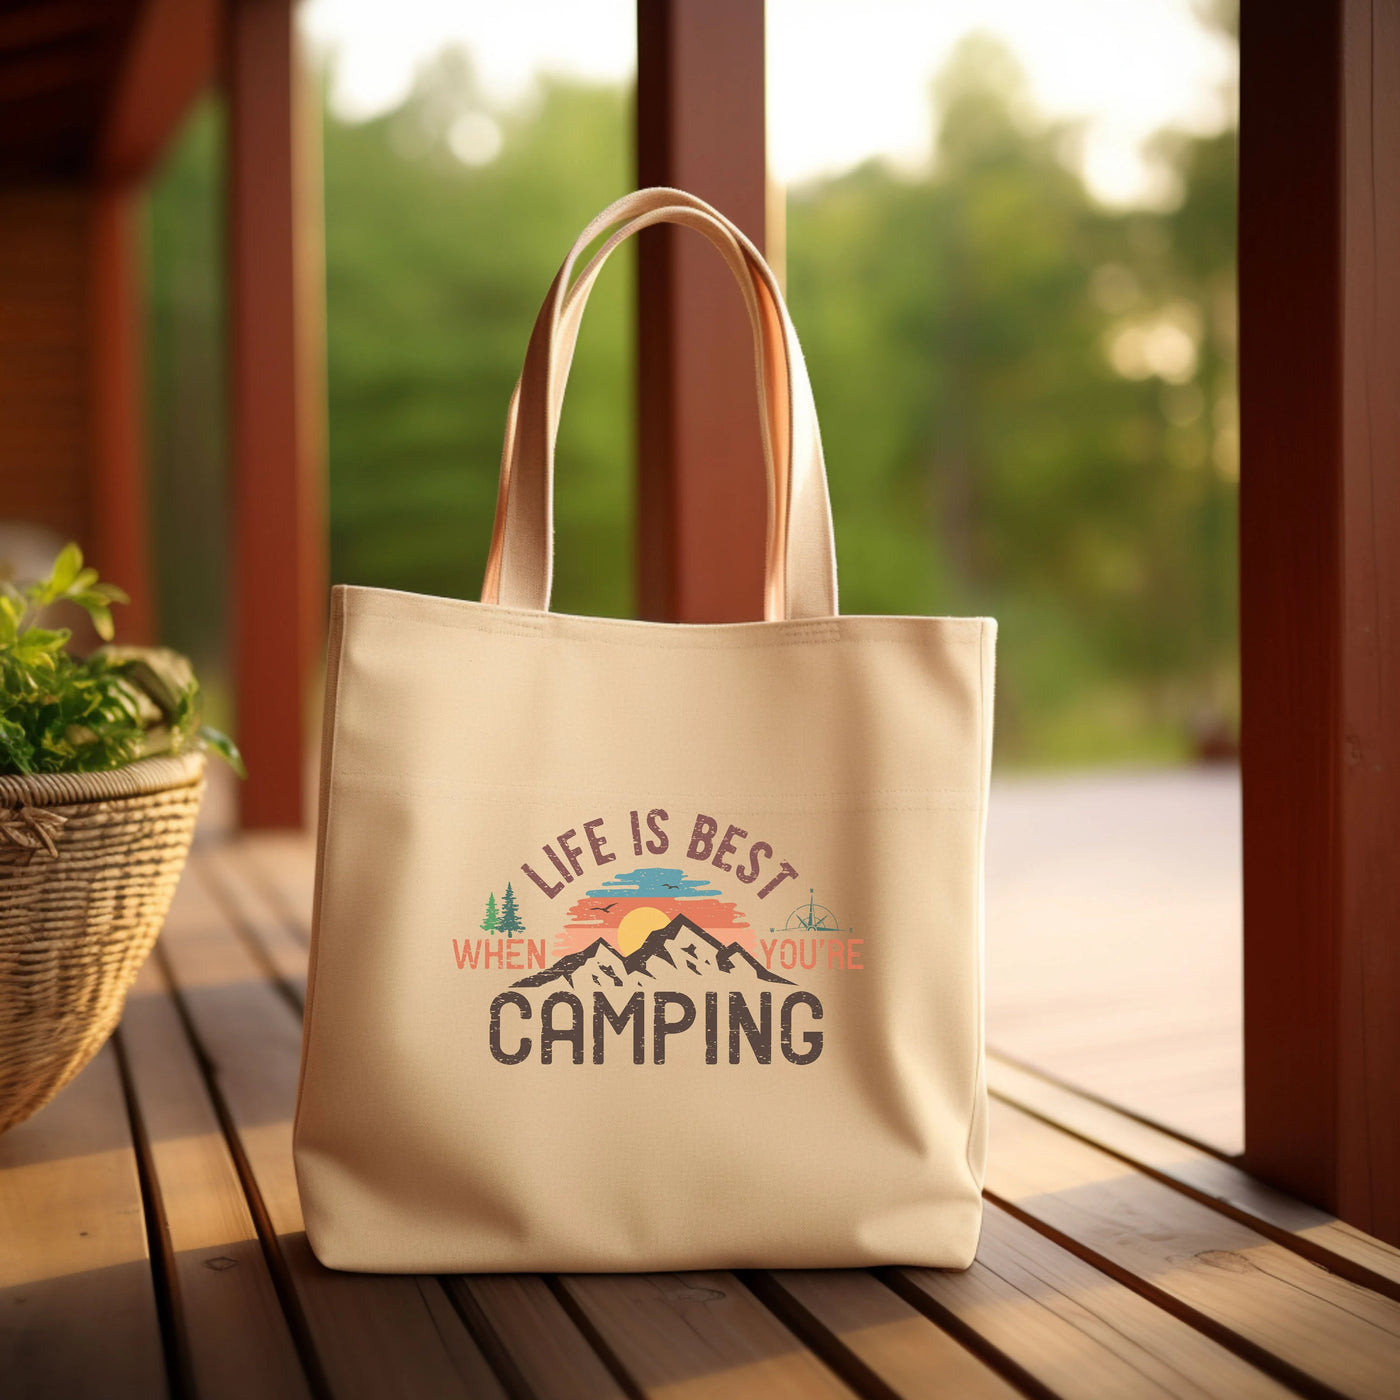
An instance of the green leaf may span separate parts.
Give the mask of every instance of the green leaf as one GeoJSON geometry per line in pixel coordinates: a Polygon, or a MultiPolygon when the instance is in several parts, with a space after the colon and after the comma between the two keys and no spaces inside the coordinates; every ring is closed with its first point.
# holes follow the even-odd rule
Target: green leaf
{"type": "Polygon", "coordinates": [[[187,658],[167,649],[103,646],[84,659],[65,651],[70,631],[31,625],[41,610],[62,597],[86,609],[104,640],[113,636],[110,606],[127,598],[118,586],[100,582],[95,570],[83,567],[79,547],[70,544],[59,555],[47,579],[20,587],[0,581],[0,773],[42,773],[101,771],[123,766],[154,752],[180,753],[198,742],[225,756],[242,773],[243,765],[231,740],[213,731],[201,737],[202,694],[187,658]]]}
{"type": "Polygon", "coordinates": [[[223,757],[240,777],[247,778],[247,771],[240,752],[232,738],[211,726],[203,725],[198,731],[200,739],[205,746],[223,757]]]}
{"type": "Polygon", "coordinates": [[[83,558],[81,550],[76,543],[70,542],[59,553],[46,586],[53,597],[61,596],[71,588],[82,569],[83,558]]]}
{"type": "Polygon", "coordinates": [[[7,593],[0,596],[0,648],[13,646],[18,637],[19,624],[24,611],[22,603],[19,603],[7,593]]]}
{"type": "Polygon", "coordinates": [[[152,753],[182,753],[197,744],[225,757],[242,777],[247,774],[235,743],[220,731],[201,727],[204,698],[188,658],[165,648],[103,646],[84,659],[65,651],[69,630],[35,627],[29,621],[46,606],[62,597],[86,609],[104,640],[112,637],[111,603],[128,601],[122,589],[99,581],[95,570],[83,568],[81,550],[71,544],[59,553],[48,579],[21,587],[0,580],[0,773],[18,774],[105,771],[126,765],[152,753]]]}
{"type": "Polygon", "coordinates": [[[7,716],[0,716],[0,770],[11,773],[29,773],[33,771],[33,746],[29,741],[22,725],[7,716]]]}
{"type": "Polygon", "coordinates": [[[84,609],[90,617],[100,637],[105,641],[110,641],[115,633],[109,606],[109,599],[97,589],[79,591],[76,587],[67,595],[68,599],[84,609]]]}
{"type": "Polygon", "coordinates": [[[30,626],[20,634],[14,648],[22,655],[33,656],[60,651],[70,638],[71,634],[68,629],[48,630],[30,626]]]}

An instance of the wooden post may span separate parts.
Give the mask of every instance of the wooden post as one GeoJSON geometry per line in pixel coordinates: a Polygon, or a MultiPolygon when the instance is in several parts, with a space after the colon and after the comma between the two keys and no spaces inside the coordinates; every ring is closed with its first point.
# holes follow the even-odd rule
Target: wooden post
{"type": "Polygon", "coordinates": [[[1400,786],[1400,314],[1400,0],[1337,0],[1305,6],[1250,0],[1243,15],[1240,210],[1241,415],[1241,590],[1244,810],[1246,1155],[1250,1168],[1391,1242],[1400,1243],[1400,786]]]}
{"type": "MultiPolygon", "coordinates": [[[[766,500],[750,332],[738,290],[716,253],[692,233],[667,227],[642,234],[638,258],[638,394],[640,414],[637,527],[639,610],[643,618],[692,622],[748,620],[762,617],[766,500]]],[[[705,199],[733,219],[760,248],[764,246],[766,143],[765,129],[764,6],[761,0],[638,0],[637,160],[640,185],[679,186],[705,199]]]]}
{"type": "Polygon", "coordinates": [[[101,178],[130,184],[144,179],[160,158],[196,96],[206,87],[213,73],[218,40],[219,0],[144,0],[132,7],[134,14],[118,71],[108,94],[103,119],[97,135],[95,166],[101,178]]]}
{"type": "Polygon", "coordinates": [[[143,182],[160,157],[193,100],[209,79],[215,50],[216,0],[146,0],[136,11],[106,103],[94,153],[91,216],[91,328],[92,442],[90,562],[129,593],[131,604],[117,610],[118,641],[148,643],[156,639],[144,433],[144,256],[141,233],[143,182]]]}
{"type": "Polygon", "coordinates": [[[91,462],[90,561],[105,577],[126,589],[130,604],[115,610],[119,642],[145,644],[155,640],[144,436],[144,353],[139,189],[127,183],[101,183],[91,193],[91,462]]]}
{"type": "Polygon", "coordinates": [[[305,274],[317,264],[303,240],[316,234],[306,218],[299,82],[292,0],[229,0],[227,29],[229,294],[233,489],[235,520],[234,636],[238,737],[251,775],[241,789],[241,819],[244,827],[298,827],[305,822],[304,781],[311,687],[322,641],[325,571],[323,466],[317,446],[324,391],[315,367],[305,274]]]}

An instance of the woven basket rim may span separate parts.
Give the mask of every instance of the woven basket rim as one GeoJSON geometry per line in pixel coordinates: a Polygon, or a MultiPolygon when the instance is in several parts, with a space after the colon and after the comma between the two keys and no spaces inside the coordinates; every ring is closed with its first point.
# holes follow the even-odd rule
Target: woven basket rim
{"type": "Polygon", "coordinates": [[[205,762],[205,753],[197,750],[179,755],[160,755],[138,760],[121,768],[101,772],[21,775],[0,775],[0,806],[60,806],[146,795],[195,784],[202,779],[205,762]]]}

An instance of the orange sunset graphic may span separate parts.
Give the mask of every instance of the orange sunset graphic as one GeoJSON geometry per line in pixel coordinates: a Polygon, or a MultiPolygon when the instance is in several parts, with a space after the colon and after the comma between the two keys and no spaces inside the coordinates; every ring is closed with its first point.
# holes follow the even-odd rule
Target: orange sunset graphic
{"type": "Polygon", "coordinates": [[[603,936],[625,957],[638,949],[652,932],[665,927],[680,914],[727,943],[737,942],[748,951],[755,947],[754,933],[735,904],[723,901],[722,892],[707,881],[686,876],[681,869],[648,867],[612,877],[577,901],[568,911],[565,927],[554,938],[553,956],[557,957],[585,949],[603,936]]]}

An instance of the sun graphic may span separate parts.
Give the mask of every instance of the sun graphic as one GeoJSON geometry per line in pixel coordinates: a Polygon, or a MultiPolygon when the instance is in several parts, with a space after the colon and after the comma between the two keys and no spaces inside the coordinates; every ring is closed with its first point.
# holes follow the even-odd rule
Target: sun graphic
{"type": "Polygon", "coordinates": [[[670,921],[669,916],[654,907],[644,906],[630,911],[623,917],[613,934],[613,943],[625,957],[639,948],[650,933],[667,925],[670,921]]]}

